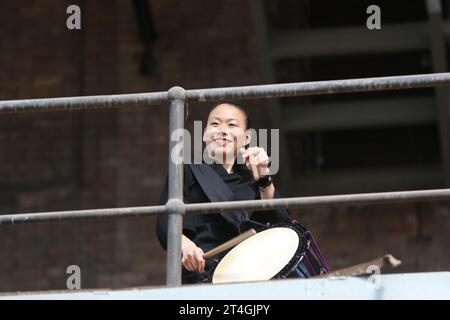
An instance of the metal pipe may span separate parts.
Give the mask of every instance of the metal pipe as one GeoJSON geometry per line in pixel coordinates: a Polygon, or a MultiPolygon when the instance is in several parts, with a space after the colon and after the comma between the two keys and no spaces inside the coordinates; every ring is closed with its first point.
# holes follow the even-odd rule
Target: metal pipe
{"type": "Polygon", "coordinates": [[[450,189],[436,189],[434,190],[404,191],[396,192],[372,193],[307,197],[298,197],[274,199],[207,203],[183,204],[180,200],[169,202],[164,206],[133,207],[125,208],[95,209],[71,211],[65,211],[0,215],[0,225],[24,223],[57,221],[83,219],[104,218],[152,216],[164,214],[168,211],[185,213],[190,214],[207,214],[240,210],[253,211],[261,211],[284,208],[305,208],[317,206],[344,205],[364,205],[382,203],[397,203],[421,201],[441,201],[450,200],[450,189]]]}
{"type": "Polygon", "coordinates": [[[0,225],[13,225],[21,223],[61,221],[83,219],[100,219],[126,217],[155,216],[166,212],[166,206],[145,206],[143,207],[132,207],[116,208],[94,209],[67,211],[42,212],[34,213],[12,214],[0,215],[0,225]]]}
{"type": "Polygon", "coordinates": [[[169,134],[168,193],[168,203],[166,204],[168,217],[167,265],[166,282],[168,286],[181,286],[181,259],[182,255],[181,248],[182,226],[184,210],[183,197],[183,142],[182,129],[184,129],[185,90],[180,87],[174,87],[169,90],[168,95],[170,102],[170,125],[169,134]]]}
{"type": "Polygon", "coordinates": [[[42,112],[55,111],[66,111],[71,110],[94,109],[125,108],[162,104],[161,103],[167,101],[167,92],[155,92],[153,93],[125,94],[121,95],[82,96],[76,97],[53,98],[41,99],[14,100],[0,101],[0,113],[42,112]]]}
{"type": "MultiPolygon", "coordinates": [[[[217,101],[227,99],[250,99],[329,94],[374,91],[407,89],[446,86],[450,85],[450,73],[433,73],[414,75],[338,80],[265,85],[189,90],[185,91],[187,101],[217,101]]],[[[168,100],[168,92],[96,96],[38,99],[0,101],[0,113],[10,113],[40,111],[55,111],[89,109],[96,108],[111,108],[144,106],[160,104],[168,100]]]]}
{"type": "Polygon", "coordinates": [[[393,90],[445,86],[450,85],[450,73],[435,73],[433,74],[425,74],[402,76],[381,77],[337,80],[279,84],[235,87],[208,89],[186,90],[187,101],[197,101],[201,102],[227,100],[228,99],[247,99],[266,98],[328,94],[359,92],[372,91],[393,90]]]}
{"type": "Polygon", "coordinates": [[[364,205],[382,203],[396,203],[422,201],[427,201],[450,200],[450,189],[438,189],[434,190],[407,191],[395,192],[369,193],[356,194],[323,196],[302,197],[241,201],[233,201],[209,203],[203,203],[189,204],[184,207],[187,214],[200,214],[224,212],[240,210],[251,211],[260,211],[285,208],[303,208],[324,205],[364,205]]]}

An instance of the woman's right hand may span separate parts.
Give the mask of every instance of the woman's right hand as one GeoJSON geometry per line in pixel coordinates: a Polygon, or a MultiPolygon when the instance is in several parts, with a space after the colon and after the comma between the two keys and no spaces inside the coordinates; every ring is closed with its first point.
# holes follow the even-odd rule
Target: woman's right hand
{"type": "Polygon", "coordinates": [[[205,263],[204,254],[203,250],[197,246],[190,239],[183,235],[182,236],[182,265],[189,271],[193,272],[197,271],[204,272],[205,267],[205,263]]]}

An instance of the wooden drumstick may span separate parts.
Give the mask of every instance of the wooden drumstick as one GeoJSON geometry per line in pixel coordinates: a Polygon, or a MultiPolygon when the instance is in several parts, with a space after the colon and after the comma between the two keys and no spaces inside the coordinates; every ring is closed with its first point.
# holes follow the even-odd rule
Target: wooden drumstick
{"type": "Polygon", "coordinates": [[[252,236],[256,234],[257,232],[252,228],[243,233],[238,236],[233,238],[226,242],[210,250],[204,254],[204,258],[207,259],[217,255],[222,252],[233,247],[252,236]]]}

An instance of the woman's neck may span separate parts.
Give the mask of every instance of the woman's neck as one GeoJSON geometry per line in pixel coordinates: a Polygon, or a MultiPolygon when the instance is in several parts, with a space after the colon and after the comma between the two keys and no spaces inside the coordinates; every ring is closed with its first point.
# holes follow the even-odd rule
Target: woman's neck
{"type": "Polygon", "coordinates": [[[232,164],[227,163],[223,163],[221,164],[228,173],[233,173],[232,171],[234,163],[232,164]]]}
{"type": "Polygon", "coordinates": [[[229,173],[233,173],[233,168],[234,164],[236,161],[236,156],[227,155],[229,156],[219,157],[221,156],[212,157],[210,156],[214,161],[217,165],[218,164],[222,165],[225,170],[229,173]],[[231,159],[228,158],[233,158],[231,159]]]}

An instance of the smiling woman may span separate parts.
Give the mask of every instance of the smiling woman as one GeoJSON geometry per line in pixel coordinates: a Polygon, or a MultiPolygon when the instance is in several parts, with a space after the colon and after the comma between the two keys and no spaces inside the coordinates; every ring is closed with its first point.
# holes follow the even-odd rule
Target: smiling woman
{"type": "MultiPolygon", "coordinates": [[[[248,126],[248,117],[244,109],[237,105],[229,103],[223,103],[213,107],[209,114],[203,137],[208,155],[212,161],[203,164],[184,164],[184,203],[198,203],[224,201],[271,199],[279,196],[272,181],[269,170],[269,158],[263,147],[248,147],[252,139],[252,132],[248,126]]],[[[204,259],[204,252],[212,249],[244,232],[253,227],[273,223],[289,222],[289,213],[286,209],[275,210],[249,213],[242,211],[223,214],[188,215],[184,216],[182,244],[183,283],[191,283],[202,282],[213,266],[213,260],[204,259]]],[[[162,247],[166,250],[167,244],[167,234],[168,216],[159,216],[157,224],[157,235],[162,247]]],[[[160,204],[166,204],[168,197],[167,182],[160,199],[160,204]]],[[[223,251],[222,256],[227,253],[223,251]]]]}

